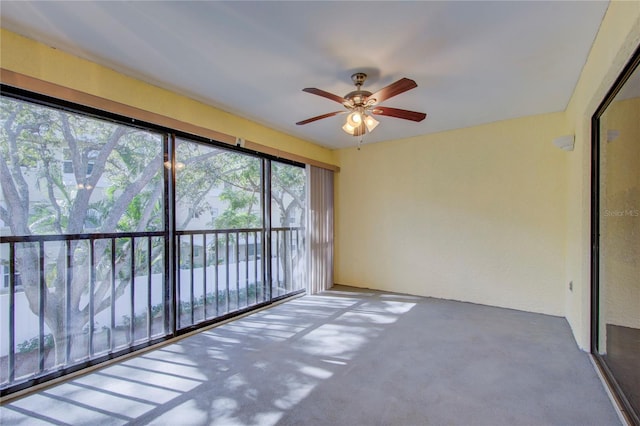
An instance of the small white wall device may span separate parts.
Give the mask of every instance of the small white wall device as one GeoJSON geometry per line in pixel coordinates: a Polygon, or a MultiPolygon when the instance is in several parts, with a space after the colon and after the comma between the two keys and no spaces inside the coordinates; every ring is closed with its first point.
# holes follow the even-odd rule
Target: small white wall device
{"type": "Polygon", "coordinates": [[[574,146],[575,140],[574,135],[564,135],[559,137],[558,137],[553,140],[553,144],[557,147],[565,151],[572,151],[574,150],[574,146]]]}

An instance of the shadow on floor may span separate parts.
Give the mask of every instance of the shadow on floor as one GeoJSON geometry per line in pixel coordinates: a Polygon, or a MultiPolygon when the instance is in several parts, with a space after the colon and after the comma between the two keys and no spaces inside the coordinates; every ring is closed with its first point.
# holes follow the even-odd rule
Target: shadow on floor
{"type": "Polygon", "coordinates": [[[566,321],[562,318],[458,302],[338,287],[319,295],[302,297],[186,338],[178,342],[25,397],[0,407],[1,424],[119,425],[124,424],[191,425],[458,425],[610,425],[621,424],[587,356],[577,348],[566,321]]]}

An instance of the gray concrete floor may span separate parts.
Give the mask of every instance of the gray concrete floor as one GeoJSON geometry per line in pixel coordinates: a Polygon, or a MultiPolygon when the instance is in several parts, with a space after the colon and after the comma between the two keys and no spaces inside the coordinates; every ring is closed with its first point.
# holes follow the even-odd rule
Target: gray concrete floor
{"type": "Polygon", "coordinates": [[[578,349],[566,321],[562,318],[458,302],[336,287],[318,296],[305,296],[251,315],[9,403],[0,408],[1,425],[64,424],[77,425],[142,424],[169,425],[591,425],[617,425],[621,424],[586,354],[578,349]]]}

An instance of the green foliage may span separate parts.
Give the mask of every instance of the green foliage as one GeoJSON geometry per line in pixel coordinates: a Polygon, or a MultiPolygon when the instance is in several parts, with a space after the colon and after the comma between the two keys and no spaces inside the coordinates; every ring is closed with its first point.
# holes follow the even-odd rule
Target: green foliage
{"type": "Polygon", "coordinates": [[[280,226],[288,226],[292,223],[288,220],[293,218],[293,223],[299,226],[304,226],[304,214],[306,194],[305,188],[306,180],[306,172],[302,168],[275,162],[272,165],[272,186],[271,190],[272,194],[272,205],[277,206],[280,219],[280,226]]]}
{"type": "Polygon", "coordinates": [[[31,234],[81,233],[94,230],[105,232],[161,229],[157,223],[157,215],[148,218],[152,229],[145,223],[141,223],[146,206],[160,203],[160,195],[153,190],[162,183],[162,171],[160,166],[149,183],[130,200],[122,197],[124,189],[132,185],[141,178],[146,166],[154,158],[162,155],[162,139],[160,135],[77,114],[70,113],[2,96],[0,100],[0,154],[9,167],[12,176],[3,176],[3,186],[17,184],[35,179],[35,187],[42,195],[30,194],[29,198],[21,200],[30,208],[27,220],[31,234]],[[117,223],[117,227],[105,228],[106,218],[118,202],[128,203],[126,210],[117,223]],[[64,163],[71,169],[72,173],[65,173],[64,163]],[[86,205],[85,209],[77,209],[81,205],[86,205]]]}
{"type": "MultiPolygon", "coordinates": [[[[152,306],[151,309],[151,318],[156,318],[161,317],[164,313],[164,304],[160,303],[152,306]]],[[[145,324],[147,320],[147,312],[139,314],[134,315],[134,325],[139,326],[145,324]]],[[[131,323],[131,317],[127,315],[122,315],[123,326],[128,327],[131,323]]]]}
{"type": "MultiPolygon", "coordinates": [[[[17,345],[17,353],[28,353],[39,349],[39,341],[38,336],[30,339],[24,341],[24,342],[17,345]]],[[[52,334],[46,334],[44,337],[44,349],[50,349],[54,347],[54,340],[52,334]]]]}
{"type": "MultiPolygon", "coordinates": [[[[233,289],[229,289],[228,294],[224,291],[220,291],[217,295],[217,301],[220,312],[224,312],[228,299],[231,310],[241,309],[245,307],[249,306],[255,302],[258,288],[262,283],[250,283],[247,288],[239,291],[233,289]],[[234,305],[239,301],[239,306],[234,305]]],[[[201,296],[194,300],[193,306],[190,301],[180,301],[179,306],[179,312],[182,314],[188,314],[203,307],[206,304],[208,308],[216,306],[216,294],[213,292],[208,292],[205,296],[201,296]]]]}

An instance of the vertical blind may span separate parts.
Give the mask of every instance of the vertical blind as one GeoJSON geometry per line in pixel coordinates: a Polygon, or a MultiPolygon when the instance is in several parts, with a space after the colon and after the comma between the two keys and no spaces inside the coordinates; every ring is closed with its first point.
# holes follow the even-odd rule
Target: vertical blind
{"type": "Polygon", "coordinates": [[[333,191],[334,183],[334,175],[332,171],[308,165],[307,170],[308,188],[309,192],[308,201],[308,225],[309,233],[308,260],[308,268],[309,278],[307,292],[313,294],[329,289],[333,286],[333,279],[334,203],[333,191]]]}

